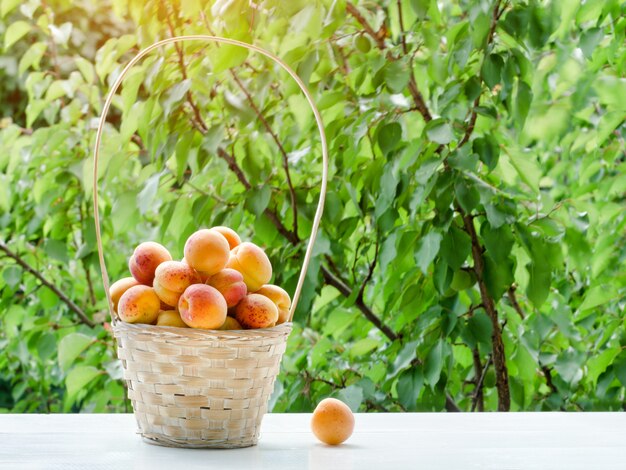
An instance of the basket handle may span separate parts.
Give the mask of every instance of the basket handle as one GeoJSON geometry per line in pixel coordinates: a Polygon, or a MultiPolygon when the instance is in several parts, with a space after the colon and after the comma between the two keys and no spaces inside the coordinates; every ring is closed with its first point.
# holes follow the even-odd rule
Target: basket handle
{"type": "Polygon", "coordinates": [[[97,246],[102,277],[110,314],[112,319],[118,319],[113,309],[109,290],[110,284],[105,262],[102,243],[98,201],[98,165],[102,135],[108,112],[114,96],[129,70],[146,55],[155,49],[168,44],[187,41],[199,40],[233,45],[257,52],[270,59],[280,66],[294,79],[305,96],[313,112],[320,135],[322,148],[322,180],[318,204],[313,222],[311,234],[308,242],[302,267],[290,309],[288,321],[292,320],[301,292],[312,254],[313,249],[324,207],[328,175],[328,153],[326,137],[321,116],[314,102],[310,92],[300,77],[282,60],[270,52],[260,47],[233,39],[207,35],[189,35],[168,38],[157,42],[140,51],[125,67],[111,88],[106,98],[98,124],[94,150],[93,190],[93,204],[97,246]]]}

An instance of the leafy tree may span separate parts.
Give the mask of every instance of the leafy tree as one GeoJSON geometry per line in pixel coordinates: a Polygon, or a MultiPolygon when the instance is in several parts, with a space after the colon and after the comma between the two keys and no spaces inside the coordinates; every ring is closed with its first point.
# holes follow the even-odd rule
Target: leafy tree
{"type": "MultiPolygon", "coordinates": [[[[309,85],[323,114],[331,152],[331,178],[324,221],[272,402],[274,411],[308,411],[324,396],[333,395],[362,410],[614,410],[623,407],[626,379],[624,296],[626,291],[624,126],[626,85],[625,8],[622,2],[453,1],[405,0],[379,2],[239,0],[209,2],[134,0],[105,2],[1,0],[3,106],[0,136],[0,343],[0,407],[13,411],[128,410],[106,313],[95,248],[90,196],[94,124],[109,86],[133,53],[159,39],[178,34],[216,34],[259,44],[283,57],[309,85]]],[[[312,115],[293,81],[266,60],[235,48],[192,42],[161,49],[136,67],[116,98],[105,134],[101,186],[104,240],[110,274],[115,278],[125,275],[127,257],[137,242],[151,238],[165,243],[177,257],[186,237],[199,227],[226,223],[265,248],[277,269],[276,281],[293,292],[319,191],[320,147],[312,115]]]]}

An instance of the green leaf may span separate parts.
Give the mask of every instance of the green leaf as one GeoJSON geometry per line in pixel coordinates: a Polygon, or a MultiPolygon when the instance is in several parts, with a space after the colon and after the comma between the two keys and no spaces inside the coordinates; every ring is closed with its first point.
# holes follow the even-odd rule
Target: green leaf
{"type": "Polygon", "coordinates": [[[527,269],[530,276],[526,292],[527,296],[538,309],[545,301],[549,294],[551,282],[551,272],[550,267],[546,265],[546,263],[541,261],[537,262],[533,261],[527,265],[527,269]]]}
{"type": "Polygon", "coordinates": [[[500,299],[502,296],[514,282],[513,269],[513,263],[508,259],[503,260],[505,261],[496,262],[488,255],[484,256],[485,261],[483,274],[487,290],[494,299],[500,299]]]}
{"type": "Polygon", "coordinates": [[[67,263],[69,260],[66,243],[61,240],[48,239],[45,243],[44,248],[46,254],[52,258],[57,260],[63,263],[67,263]]]}
{"type": "Polygon", "coordinates": [[[481,74],[484,81],[491,90],[493,87],[501,82],[501,78],[502,70],[504,66],[504,61],[502,57],[497,54],[493,53],[486,56],[483,64],[481,74]]]}
{"type": "Polygon", "coordinates": [[[493,170],[497,165],[500,153],[500,148],[494,137],[490,135],[485,135],[485,136],[477,138],[473,141],[473,151],[478,155],[480,160],[485,163],[490,170],[493,170]]]}
{"type": "Polygon", "coordinates": [[[70,371],[66,377],[65,382],[69,396],[73,397],[82,390],[94,379],[101,374],[101,371],[92,366],[82,366],[77,366],[70,371]]]}
{"type": "Polygon", "coordinates": [[[621,348],[616,347],[614,348],[606,349],[600,354],[592,356],[587,363],[587,372],[585,375],[585,379],[595,387],[599,376],[609,367],[614,360],[621,352],[621,348]]]}
{"type": "Polygon", "coordinates": [[[31,30],[31,26],[28,22],[24,21],[15,21],[8,26],[5,32],[4,37],[4,48],[7,52],[11,47],[13,45],[23,37],[31,30]]]}
{"type": "Polygon", "coordinates": [[[75,63],[78,69],[84,78],[85,82],[89,84],[94,83],[95,77],[95,70],[93,64],[87,60],[82,57],[75,57],[75,63]]]}
{"type": "Polygon", "coordinates": [[[453,225],[448,232],[445,234],[441,244],[440,252],[442,257],[452,270],[456,270],[462,266],[470,253],[471,249],[471,239],[467,233],[453,225]]]}
{"type": "Polygon", "coordinates": [[[258,216],[261,215],[268,206],[271,198],[271,187],[268,185],[264,185],[259,187],[254,188],[248,191],[248,195],[246,201],[246,208],[256,215],[258,216]]]}
{"type": "Polygon", "coordinates": [[[530,86],[523,81],[519,81],[515,100],[514,117],[519,130],[523,128],[533,99],[533,94],[530,86]]]}
{"type": "Polygon", "coordinates": [[[95,338],[93,338],[81,333],[74,332],[69,334],[61,339],[58,348],[58,359],[59,365],[63,371],[67,371],[74,363],[77,357],[89,346],[95,342],[95,338]]]}
{"type": "Polygon", "coordinates": [[[351,385],[347,387],[342,389],[336,394],[336,398],[342,401],[349,406],[352,411],[357,412],[360,406],[363,401],[363,389],[360,387],[355,385],[351,385]]]}
{"type": "Polygon", "coordinates": [[[442,238],[441,234],[437,232],[429,232],[417,242],[416,249],[414,253],[416,264],[424,274],[427,274],[428,268],[437,255],[439,251],[442,238]]]}
{"type": "Polygon", "coordinates": [[[37,350],[39,357],[42,361],[47,361],[54,353],[57,348],[56,338],[53,333],[45,333],[37,340],[37,350]]]}
{"type": "Polygon", "coordinates": [[[385,66],[384,71],[385,82],[390,91],[394,93],[401,93],[406,87],[409,81],[410,75],[408,67],[401,61],[396,60],[388,62],[385,66]]]}
{"type": "Polygon", "coordinates": [[[10,288],[14,288],[20,283],[22,276],[22,269],[18,266],[12,265],[4,268],[3,273],[3,278],[10,288]]]}
{"type": "Polygon", "coordinates": [[[467,213],[471,213],[474,208],[476,208],[480,200],[480,196],[473,183],[469,179],[463,178],[459,178],[455,183],[455,192],[457,199],[463,210],[467,213]]]}
{"type": "Polygon", "coordinates": [[[2,0],[0,4],[0,16],[3,18],[20,4],[23,0],[2,0]]]}
{"type": "Polygon", "coordinates": [[[620,297],[619,293],[613,284],[606,284],[604,285],[596,286],[592,288],[586,293],[583,301],[579,309],[582,311],[592,309],[620,297]]]}
{"type": "Polygon", "coordinates": [[[411,363],[416,357],[417,346],[421,342],[420,338],[405,344],[399,352],[395,359],[392,372],[394,376],[400,371],[408,367],[411,363]]]}
{"type": "Polygon", "coordinates": [[[424,384],[424,377],[421,368],[416,367],[403,371],[398,380],[397,386],[398,400],[407,410],[412,411],[416,409],[416,403],[424,384]]]}
{"type": "Polygon", "coordinates": [[[384,155],[388,155],[392,151],[397,148],[401,140],[402,134],[402,129],[399,123],[395,122],[386,124],[381,127],[378,133],[378,143],[381,150],[384,155]]]}
{"type": "Polygon", "coordinates": [[[426,125],[425,129],[427,137],[432,141],[444,145],[450,143],[454,138],[454,134],[450,125],[446,120],[439,118],[441,119],[433,119],[426,125]]]}
{"type": "Polygon", "coordinates": [[[491,337],[493,330],[493,325],[487,314],[481,309],[475,311],[468,321],[468,328],[475,340],[486,345],[491,345],[491,337]]]}
{"type": "Polygon", "coordinates": [[[443,341],[439,340],[430,350],[426,358],[424,366],[424,376],[425,382],[434,387],[439,381],[443,365],[443,341]]]}
{"type": "Polygon", "coordinates": [[[378,340],[371,338],[363,338],[355,343],[350,349],[350,357],[354,358],[365,355],[369,353],[374,350],[380,346],[380,342],[378,340]]]}
{"type": "Polygon", "coordinates": [[[509,257],[514,244],[514,238],[510,228],[507,224],[497,228],[493,228],[488,222],[482,224],[480,234],[484,245],[490,257],[497,263],[504,263],[509,257]]]}
{"type": "Polygon", "coordinates": [[[582,376],[581,363],[583,362],[584,358],[583,354],[572,349],[569,349],[560,354],[555,363],[555,370],[557,371],[564,381],[570,384],[578,381],[582,376]]]}

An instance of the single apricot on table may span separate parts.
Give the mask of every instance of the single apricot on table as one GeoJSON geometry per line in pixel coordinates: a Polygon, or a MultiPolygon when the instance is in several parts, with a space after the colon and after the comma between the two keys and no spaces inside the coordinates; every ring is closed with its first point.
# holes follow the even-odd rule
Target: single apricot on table
{"type": "Polygon", "coordinates": [[[340,444],[349,438],[353,433],[355,421],[353,413],[347,405],[341,401],[333,398],[326,398],[319,403],[313,413],[311,424],[311,428],[314,434],[320,441],[329,445],[336,445],[340,444]]]}

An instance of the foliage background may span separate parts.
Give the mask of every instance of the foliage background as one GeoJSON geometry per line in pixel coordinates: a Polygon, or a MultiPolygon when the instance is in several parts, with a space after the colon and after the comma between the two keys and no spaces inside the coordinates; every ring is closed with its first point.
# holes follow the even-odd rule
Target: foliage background
{"type": "MultiPolygon", "coordinates": [[[[624,310],[626,287],[626,166],[624,139],[626,108],[626,5],[620,1],[431,1],[258,0],[174,1],[1,0],[0,111],[0,410],[14,412],[129,411],[106,315],[91,217],[91,153],[96,119],[109,86],[133,53],[156,40],[175,34],[214,33],[260,44],[284,58],[310,85],[323,115],[331,149],[331,179],[323,227],[271,406],[274,411],[310,411],[323,396],[338,396],[359,410],[615,410],[623,408],[626,380],[626,338],[624,310]]],[[[226,223],[266,249],[277,269],[275,281],[293,292],[318,193],[321,152],[312,117],[294,83],[267,61],[232,48],[189,44],[157,51],[134,70],[114,104],[105,135],[103,172],[100,182],[107,263],[113,279],[126,275],[126,259],[139,240],[160,240],[178,257],[186,237],[198,227],[226,223]],[[286,183],[286,161],[292,185],[286,183]]]]}

